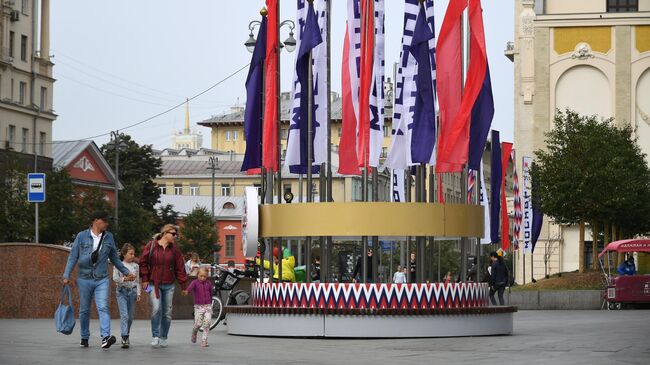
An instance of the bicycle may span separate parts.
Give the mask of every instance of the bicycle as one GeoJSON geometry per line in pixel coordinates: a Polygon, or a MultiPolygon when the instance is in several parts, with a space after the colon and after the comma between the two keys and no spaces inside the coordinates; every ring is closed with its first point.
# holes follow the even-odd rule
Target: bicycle
{"type": "Polygon", "coordinates": [[[229,305],[242,305],[247,304],[251,296],[242,289],[232,291],[241,278],[248,276],[246,273],[235,269],[233,273],[217,265],[213,264],[211,267],[214,274],[212,277],[214,281],[214,286],[212,298],[212,320],[210,326],[210,330],[214,329],[221,321],[225,320],[225,313],[224,308],[229,305]],[[226,291],[228,292],[226,304],[223,304],[222,291],[226,291]]]}

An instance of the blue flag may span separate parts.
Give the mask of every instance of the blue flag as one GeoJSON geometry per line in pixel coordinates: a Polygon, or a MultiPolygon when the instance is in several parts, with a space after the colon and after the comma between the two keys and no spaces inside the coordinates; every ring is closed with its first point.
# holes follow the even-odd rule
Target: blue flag
{"type": "Polygon", "coordinates": [[[502,183],[502,166],[501,149],[499,131],[492,130],[491,159],[491,174],[490,176],[491,184],[490,218],[490,237],[492,243],[499,243],[500,215],[500,195],[502,183]]]}
{"type": "Polygon", "coordinates": [[[468,163],[468,168],[477,171],[480,167],[482,156],[487,142],[487,138],[493,118],[494,112],[494,105],[489,68],[489,65],[486,65],[486,71],[481,90],[472,108],[471,116],[470,133],[468,163]]]}
{"type": "MultiPolygon", "coordinates": [[[[308,148],[308,143],[312,145],[312,151],[313,152],[314,131],[319,125],[315,117],[314,96],[312,92],[311,100],[312,110],[309,110],[309,99],[308,86],[314,90],[314,85],[318,80],[312,80],[312,85],[308,85],[308,80],[309,64],[311,61],[311,50],[321,43],[322,39],[317,17],[314,8],[313,3],[309,3],[303,30],[302,29],[299,50],[296,63],[296,71],[300,88],[300,111],[294,117],[298,117],[297,123],[291,125],[291,129],[299,129],[299,164],[290,164],[290,173],[307,173],[307,167],[310,163],[307,160],[308,148]],[[308,118],[309,113],[311,113],[312,121],[312,137],[309,141],[308,118]]],[[[296,152],[287,149],[287,162],[291,161],[288,155],[296,152]]],[[[316,165],[312,167],[312,172],[317,173],[320,167],[316,165]]],[[[312,162],[315,155],[312,153],[312,162]]]]}
{"type": "Polygon", "coordinates": [[[429,163],[435,143],[435,111],[434,106],[435,102],[433,88],[429,42],[434,36],[427,22],[425,10],[424,6],[420,4],[420,8],[416,23],[411,45],[410,52],[417,62],[416,85],[417,90],[413,120],[413,129],[411,141],[411,157],[413,163],[429,163]]]}
{"type": "Polygon", "coordinates": [[[533,253],[537,242],[540,235],[543,222],[543,212],[541,211],[539,199],[539,183],[536,179],[531,181],[532,209],[533,212],[532,217],[532,222],[531,253],[533,253]]]}
{"type": "Polygon", "coordinates": [[[267,21],[266,16],[262,18],[257,37],[255,48],[252,57],[246,83],[247,98],[244,116],[244,129],[246,144],[246,149],[241,171],[246,171],[250,169],[259,168],[262,166],[262,136],[263,114],[263,92],[264,84],[263,79],[266,49],[267,27],[267,21]]]}

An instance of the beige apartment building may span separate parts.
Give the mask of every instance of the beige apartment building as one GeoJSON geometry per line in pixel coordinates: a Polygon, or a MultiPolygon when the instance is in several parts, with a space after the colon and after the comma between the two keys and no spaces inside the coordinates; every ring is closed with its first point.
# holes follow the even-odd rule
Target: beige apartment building
{"type": "MultiPolygon", "coordinates": [[[[533,151],[544,147],[544,133],[552,129],[555,110],[568,107],[582,114],[591,115],[596,114],[605,118],[614,117],[618,124],[629,124],[634,127],[638,143],[644,153],[650,154],[650,0],[515,0],[514,42],[509,42],[505,54],[514,62],[515,84],[515,128],[514,132],[515,144],[518,148],[518,168],[521,172],[521,156],[533,156],[533,151]]],[[[546,218],[533,258],[534,277],[538,279],[549,273],[578,270],[579,251],[577,226],[556,225],[546,218]]],[[[520,252],[516,255],[518,283],[523,281],[522,264],[523,257],[520,252]]],[[[526,283],[531,279],[530,265],[531,257],[526,255],[526,283]]],[[[591,245],[586,245],[588,265],[591,259],[591,245]]],[[[586,239],[591,240],[589,231],[586,239]]]]}
{"type": "Polygon", "coordinates": [[[49,0],[1,0],[0,5],[0,155],[0,171],[4,163],[8,151],[16,151],[25,164],[34,160],[34,155],[46,156],[45,162],[51,167],[52,147],[52,124],[56,118],[53,108],[53,85],[55,80],[52,76],[53,64],[50,60],[49,37],[49,0]]]}

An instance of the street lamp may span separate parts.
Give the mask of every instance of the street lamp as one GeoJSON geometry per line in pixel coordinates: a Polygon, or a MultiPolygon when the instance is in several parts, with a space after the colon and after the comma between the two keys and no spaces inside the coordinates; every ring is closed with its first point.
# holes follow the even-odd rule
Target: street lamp
{"type": "Polygon", "coordinates": [[[119,151],[124,150],[128,146],[121,140],[121,136],[118,131],[111,131],[111,141],[107,145],[108,149],[114,149],[115,153],[115,171],[114,192],[115,198],[114,211],[114,219],[115,231],[117,232],[119,220],[118,215],[118,199],[119,177],[119,151]]]}
{"type": "Polygon", "coordinates": [[[215,175],[216,171],[220,169],[219,166],[219,161],[218,157],[214,156],[210,156],[208,160],[209,165],[206,169],[211,170],[212,181],[211,190],[212,203],[211,208],[212,217],[214,220],[215,210],[214,202],[215,194],[215,175]]]}
{"type": "MultiPolygon", "coordinates": [[[[296,49],[297,42],[294,36],[295,23],[291,20],[284,20],[279,24],[279,28],[285,25],[289,26],[290,30],[288,38],[284,42],[280,42],[280,48],[286,48],[288,52],[292,52],[296,49]]],[[[248,27],[250,32],[249,37],[244,44],[247,50],[251,53],[253,53],[256,44],[256,40],[253,32],[256,26],[260,26],[261,22],[256,20],[254,20],[249,23],[248,27]]]]}

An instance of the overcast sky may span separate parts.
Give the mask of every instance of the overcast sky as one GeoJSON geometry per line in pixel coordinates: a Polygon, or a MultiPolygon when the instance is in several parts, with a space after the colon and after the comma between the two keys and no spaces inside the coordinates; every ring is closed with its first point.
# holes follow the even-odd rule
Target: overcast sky
{"type": "MultiPolygon", "coordinates": [[[[142,121],[162,112],[207,89],[249,63],[251,55],[242,44],[248,37],[248,21],[260,19],[259,10],[265,3],[261,0],[116,0],[108,1],[67,0],[51,2],[51,44],[56,82],[54,92],[54,107],[58,117],[53,126],[53,140],[81,139],[103,134],[95,139],[99,146],[109,140],[108,132],[142,121]]],[[[513,141],[513,64],[503,54],[507,41],[513,40],[513,0],[483,0],[486,39],[495,101],[495,113],[493,128],[501,131],[502,140],[513,141]]],[[[245,101],[246,68],[233,77],[190,102],[190,122],[204,134],[204,147],[209,147],[209,129],[195,124],[212,116],[222,114],[238,103],[242,105],[245,101]]],[[[122,130],[141,144],[152,144],[159,149],[170,147],[172,131],[183,129],[185,117],[184,106],[132,128],[122,130]]],[[[403,0],[386,0],[386,75],[392,75],[392,65],[399,57],[403,18],[403,0]]],[[[346,14],[346,0],[332,0],[332,91],[340,92],[340,66],[346,14]]],[[[281,56],[282,72],[281,91],[289,91],[296,53],[283,52],[281,56]]],[[[295,20],[296,0],[281,0],[281,19],[295,20]]],[[[436,5],[436,37],[449,0],[437,0],[436,5]]],[[[288,27],[281,30],[282,41],[288,36],[288,27]]]]}

